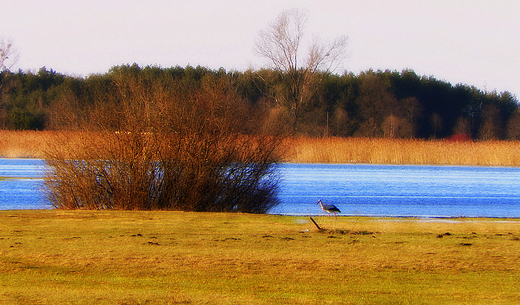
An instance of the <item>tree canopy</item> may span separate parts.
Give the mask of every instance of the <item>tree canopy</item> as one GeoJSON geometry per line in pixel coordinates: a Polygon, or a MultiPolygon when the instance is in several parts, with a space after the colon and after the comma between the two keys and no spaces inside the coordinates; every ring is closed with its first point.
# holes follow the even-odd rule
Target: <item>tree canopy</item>
{"type": "MultiPolygon", "coordinates": [[[[283,88],[286,74],[292,72],[273,69],[239,71],[213,70],[198,66],[164,68],[153,66],[141,67],[134,64],[114,67],[104,74],[95,74],[84,78],[65,75],[44,67],[36,72],[11,72],[7,70],[0,72],[0,128],[14,130],[75,130],[85,125],[93,116],[96,108],[111,103],[116,107],[122,107],[122,101],[107,93],[113,92],[123,84],[142,83],[151,94],[157,88],[154,84],[168,82],[178,93],[202,90],[209,78],[227,83],[249,106],[248,113],[257,119],[242,132],[249,134],[262,134],[287,130],[295,135],[314,136],[424,138],[445,138],[457,134],[464,134],[473,139],[519,139],[520,112],[517,97],[508,92],[485,92],[466,84],[451,84],[431,76],[419,76],[413,70],[393,71],[366,71],[358,74],[348,73],[339,74],[315,71],[320,80],[312,94],[298,113],[298,128],[293,128],[295,121],[290,119],[292,109],[290,103],[278,103],[277,96],[270,91],[271,87],[283,88]]],[[[153,106],[154,98],[144,101],[153,106]]]]}

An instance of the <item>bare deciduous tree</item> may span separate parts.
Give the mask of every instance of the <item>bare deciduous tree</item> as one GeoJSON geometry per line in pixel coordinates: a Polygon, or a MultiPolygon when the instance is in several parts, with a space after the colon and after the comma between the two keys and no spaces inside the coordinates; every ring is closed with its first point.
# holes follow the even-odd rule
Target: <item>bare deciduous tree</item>
{"type": "Polygon", "coordinates": [[[500,111],[497,106],[493,104],[489,104],[484,107],[482,113],[482,119],[483,121],[479,129],[479,138],[482,140],[490,140],[497,139],[499,134],[499,122],[501,121],[500,116],[500,111]]]}
{"type": "Polygon", "coordinates": [[[379,137],[384,135],[383,124],[388,114],[393,114],[397,108],[397,100],[394,95],[390,92],[389,88],[378,75],[368,73],[361,83],[359,96],[360,112],[365,120],[360,127],[364,137],[379,137]]]}
{"type": "Polygon", "coordinates": [[[258,55],[269,60],[275,71],[275,75],[269,79],[258,74],[270,89],[269,94],[278,104],[288,109],[291,114],[293,122],[293,132],[297,131],[298,121],[306,111],[312,98],[315,94],[320,83],[319,72],[329,72],[335,70],[345,57],[345,50],[347,43],[347,36],[340,36],[328,44],[322,44],[316,36],[309,45],[307,56],[301,61],[301,49],[304,35],[304,31],[308,18],[307,12],[296,9],[283,11],[265,30],[260,32],[256,44],[255,50],[258,55]]]}
{"type": "Polygon", "coordinates": [[[13,43],[11,39],[0,38],[0,72],[5,70],[9,70],[16,62],[18,59],[18,55],[19,57],[17,50],[14,48],[13,43]]]}
{"type": "Polygon", "coordinates": [[[280,71],[289,71],[298,69],[298,54],[305,24],[307,21],[307,14],[299,10],[288,10],[282,12],[273,23],[270,24],[267,29],[260,32],[258,40],[256,42],[256,51],[259,56],[269,59],[276,69],[280,71]]]}
{"type": "Polygon", "coordinates": [[[512,114],[510,118],[507,123],[507,135],[509,139],[514,140],[520,140],[520,109],[516,109],[512,114]]]}
{"type": "Polygon", "coordinates": [[[431,117],[430,122],[432,126],[433,130],[433,138],[436,139],[437,135],[437,133],[441,131],[443,127],[442,118],[439,113],[433,113],[431,117]]]}
{"type": "Polygon", "coordinates": [[[417,122],[422,113],[422,108],[419,102],[416,97],[409,97],[403,99],[399,101],[400,112],[404,120],[403,121],[402,132],[403,132],[402,136],[408,138],[413,138],[416,136],[417,128],[417,122]]]}
{"type": "Polygon", "coordinates": [[[466,117],[462,117],[462,116],[458,118],[455,126],[453,129],[453,134],[456,135],[462,135],[471,136],[471,125],[470,120],[466,117]]]}

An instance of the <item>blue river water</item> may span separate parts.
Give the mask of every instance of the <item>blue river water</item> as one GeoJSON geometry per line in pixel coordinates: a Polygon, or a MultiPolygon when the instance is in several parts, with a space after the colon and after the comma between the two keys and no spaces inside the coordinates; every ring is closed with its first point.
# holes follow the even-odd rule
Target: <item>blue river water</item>
{"type": "Polygon", "coordinates": [[[434,166],[368,165],[338,164],[286,164],[282,169],[285,179],[282,185],[280,197],[283,203],[270,212],[278,214],[314,214],[317,208],[316,202],[320,199],[327,204],[335,204],[345,215],[389,216],[447,217],[520,217],[520,168],[502,167],[434,166]]]}
{"type": "MultiPolygon", "coordinates": [[[[325,204],[335,204],[341,211],[341,215],[439,217],[520,217],[520,168],[506,167],[436,166],[365,165],[350,164],[282,164],[280,168],[282,179],[279,196],[281,204],[270,211],[271,214],[297,215],[324,215],[317,203],[320,198],[325,204]]],[[[44,168],[42,160],[32,159],[0,159],[0,177],[11,177],[16,179],[0,179],[0,209],[45,209],[50,207],[46,201],[42,187],[44,168]]]]}
{"type": "Polygon", "coordinates": [[[50,208],[48,203],[46,202],[42,187],[43,183],[44,164],[42,160],[36,159],[6,159],[0,158],[0,206],[0,210],[19,209],[41,209],[50,208]],[[5,177],[15,178],[13,179],[1,179],[5,177]]]}

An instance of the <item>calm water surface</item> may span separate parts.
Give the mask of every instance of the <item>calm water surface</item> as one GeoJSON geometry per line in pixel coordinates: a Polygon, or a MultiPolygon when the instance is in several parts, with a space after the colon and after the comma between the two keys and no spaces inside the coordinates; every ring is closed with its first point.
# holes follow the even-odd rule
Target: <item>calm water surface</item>
{"type": "MultiPolygon", "coordinates": [[[[281,169],[282,179],[280,197],[282,204],[269,212],[273,214],[304,215],[319,215],[323,213],[315,203],[320,199],[326,203],[334,204],[341,210],[343,215],[442,217],[520,217],[520,168],[500,167],[432,166],[354,165],[350,164],[282,164],[281,169]]],[[[41,191],[43,168],[43,161],[34,159],[0,159],[0,177],[13,177],[17,179],[0,180],[0,209],[38,209],[49,208],[41,191]]]]}
{"type": "Polygon", "coordinates": [[[359,165],[345,164],[284,164],[282,170],[284,177],[280,197],[283,204],[273,209],[271,213],[308,215],[316,213],[316,202],[320,199],[326,203],[335,204],[345,215],[440,217],[520,217],[520,168],[496,167],[430,166],[359,165]]]}
{"type": "Polygon", "coordinates": [[[0,210],[17,209],[41,209],[50,208],[48,204],[45,200],[42,191],[42,185],[43,181],[42,176],[44,169],[42,160],[34,159],[4,159],[0,158],[0,178],[9,177],[13,179],[0,179],[0,210]]]}

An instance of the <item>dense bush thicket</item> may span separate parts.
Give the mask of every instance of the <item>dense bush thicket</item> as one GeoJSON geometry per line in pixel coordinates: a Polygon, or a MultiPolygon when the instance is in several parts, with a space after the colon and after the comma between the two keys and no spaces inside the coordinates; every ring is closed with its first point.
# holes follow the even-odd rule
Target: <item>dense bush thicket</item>
{"type": "Polygon", "coordinates": [[[176,67],[170,68],[148,67],[142,68],[134,64],[114,67],[108,73],[84,78],[68,76],[43,68],[36,73],[4,71],[0,73],[0,128],[15,130],[35,129],[62,130],[83,128],[85,122],[102,108],[112,107],[111,111],[123,111],[123,105],[105,96],[135,78],[146,80],[146,93],[154,95],[162,95],[153,84],[162,83],[166,80],[175,85],[175,95],[192,90],[204,87],[204,80],[208,77],[227,83],[247,105],[249,115],[262,119],[244,129],[244,133],[263,134],[275,131],[289,131],[297,135],[316,136],[412,138],[443,138],[462,133],[474,139],[520,139],[520,114],[517,98],[508,92],[483,92],[472,86],[461,84],[454,85],[431,77],[420,76],[412,71],[367,71],[357,75],[346,73],[342,75],[316,72],[313,84],[318,86],[304,105],[291,105],[281,102],[277,95],[284,86],[288,79],[280,71],[272,70],[247,71],[243,72],[207,69],[202,67],[176,67]]]}
{"type": "Polygon", "coordinates": [[[89,131],[80,145],[69,143],[65,133],[57,132],[56,144],[47,159],[48,171],[46,182],[48,198],[55,207],[69,209],[126,209],[264,213],[278,203],[277,194],[278,187],[277,166],[281,137],[263,135],[247,136],[248,130],[254,130],[258,120],[251,109],[251,105],[241,97],[227,79],[214,74],[198,73],[195,78],[181,77],[155,69],[141,70],[135,67],[114,68],[108,76],[92,77],[73,91],[63,93],[61,103],[52,104],[48,109],[49,120],[56,129],[64,128],[89,131]]]}

